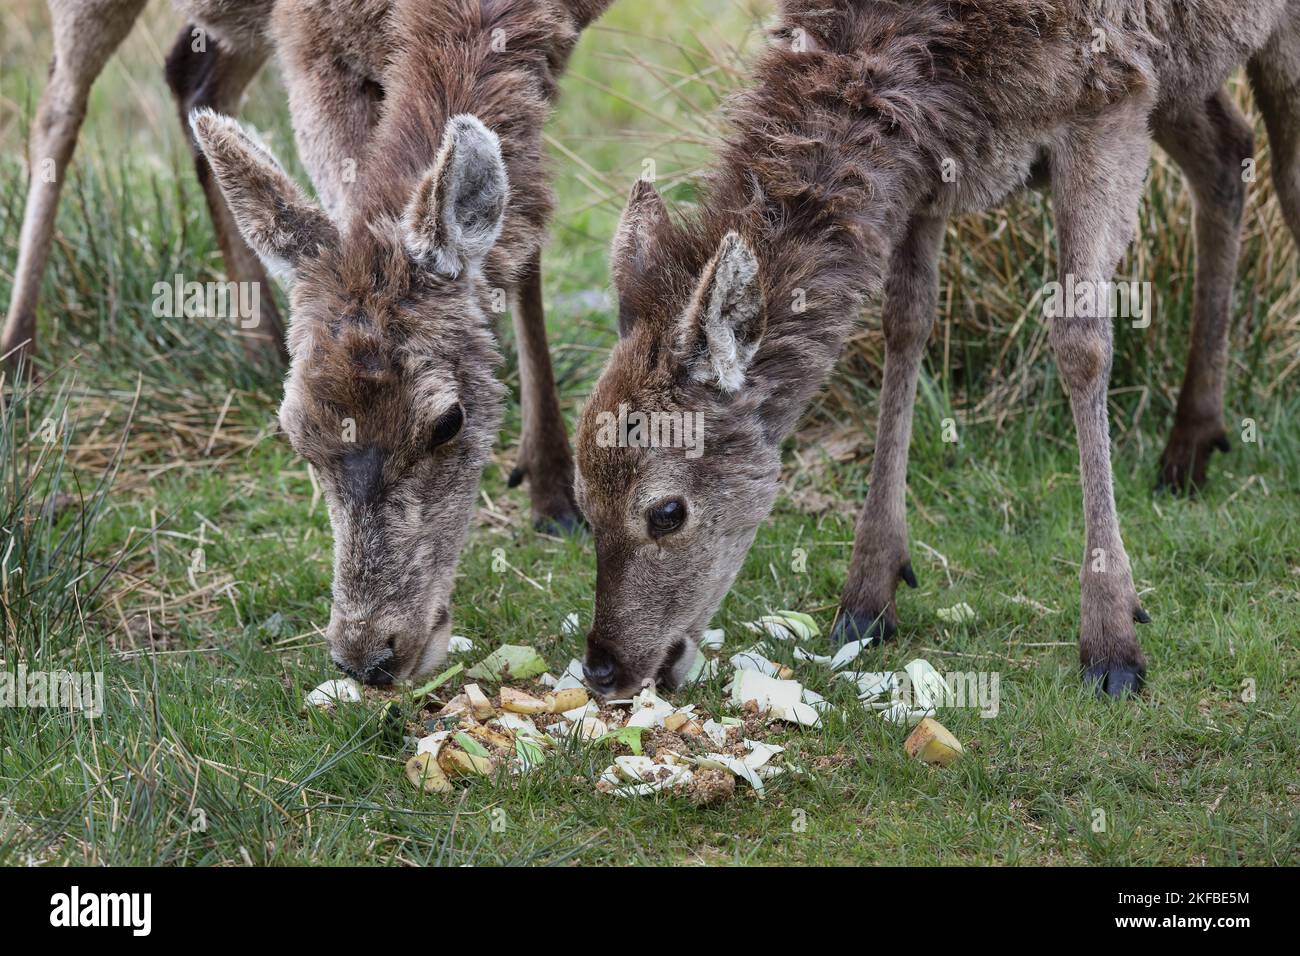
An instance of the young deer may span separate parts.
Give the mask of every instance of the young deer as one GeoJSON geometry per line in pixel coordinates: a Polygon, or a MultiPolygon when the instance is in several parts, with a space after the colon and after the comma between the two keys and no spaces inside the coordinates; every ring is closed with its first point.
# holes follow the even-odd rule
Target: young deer
{"type": "Polygon", "coordinates": [[[620,338],[585,410],[579,426],[577,495],[594,533],[598,567],[594,617],[585,660],[589,683],[605,694],[623,695],[649,680],[672,683],[688,670],[699,635],[721,603],[777,493],[781,444],[829,373],[865,299],[884,291],[885,369],[877,445],[835,632],[836,638],[884,638],[896,631],[895,591],[900,578],[913,585],[905,523],[905,474],[918,369],[936,310],[940,246],[949,216],[993,207],[1040,175],[1052,184],[1061,276],[1093,289],[1091,308],[1051,320],[1050,337],[1070,398],[1079,441],[1086,536],[1081,582],[1080,656],[1084,678],[1115,697],[1141,688],[1146,668],[1134,625],[1145,621],[1120,533],[1113,495],[1106,399],[1112,352],[1112,318],[1106,286],[1134,229],[1152,135],[1182,166],[1195,193],[1198,258],[1192,356],[1162,474],[1176,483],[1200,474],[1209,449],[1223,441],[1222,408],[1227,325],[1244,194],[1241,169],[1252,150],[1250,130],[1221,88],[1233,68],[1245,60],[1273,141],[1278,193],[1290,226],[1300,235],[1300,3],[1293,0],[1150,0],[1139,4],[1114,0],[784,0],[773,43],[757,60],[754,85],[733,103],[732,127],[694,220],[678,225],[651,185],[636,184],[613,243],[612,265],[620,300],[620,338]],[[601,427],[621,405],[631,410],[703,413],[704,453],[698,458],[670,448],[613,447],[601,427]]]}
{"type": "MultiPolygon", "coordinates": [[[[333,214],[306,197],[265,148],[234,120],[203,109],[193,114],[193,129],[245,241],[290,286],[289,373],[279,421],[296,450],[315,466],[325,491],[334,533],[333,605],[328,633],[332,657],[344,671],[368,683],[383,683],[420,676],[443,660],[450,634],[449,604],[455,567],[468,530],[480,477],[498,429],[503,389],[493,375],[499,359],[489,313],[507,289],[513,294],[525,412],[522,458],[538,519],[573,528],[572,467],[545,349],[538,260],[553,201],[544,175],[542,131],[562,68],[582,29],[607,5],[606,0],[444,0],[438,3],[398,0],[389,10],[386,28],[393,39],[382,74],[384,104],[340,213],[333,214]]],[[[320,155],[345,155],[326,145],[320,155]]]]}

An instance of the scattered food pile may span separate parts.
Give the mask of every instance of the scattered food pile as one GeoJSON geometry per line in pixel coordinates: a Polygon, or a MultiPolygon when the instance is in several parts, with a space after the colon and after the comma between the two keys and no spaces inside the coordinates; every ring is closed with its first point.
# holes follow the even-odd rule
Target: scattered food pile
{"type": "MultiPolygon", "coordinates": [[[[582,662],[573,659],[558,678],[547,672],[545,660],[533,646],[503,644],[467,670],[459,663],[408,695],[422,707],[433,692],[464,670],[469,681],[424,722],[405,723],[392,700],[387,705],[409,731],[415,754],[405,764],[405,775],[413,787],[428,793],[449,792],[457,782],[498,773],[527,774],[544,764],[550,755],[563,748],[608,747],[613,759],[594,783],[599,792],[622,797],[644,796],[664,791],[680,794],[702,806],[731,798],[741,781],[759,799],[765,795],[765,782],[783,774],[803,775],[807,771],[787,758],[786,746],[769,739],[787,726],[817,728],[834,705],[795,679],[791,668],[770,660],[771,642],[794,643],[793,659],[827,668],[827,678],[853,682],[860,702],[887,722],[915,727],[903,746],[909,755],[933,765],[947,766],[963,754],[959,741],[932,716],[950,692],[942,676],[925,659],[912,660],[901,673],[848,670],[870,642],[849,642],[831,656],[814,655],[802,645],[821,634],[811,616],[781,610],[743,625],[758,643],[727,658],[734,672],[725,688],[727,714],[711,715],[695,704],[675,705],[648,687],[632,698],[599,702],[590,698],[582,680],[582,662]],[[497,686],[493,695],[481,685],[497,686]]],[[[352,680],[331,680],[307,694],[307,706],[330,707],[363,699],[363,690],[352,680]]],[[[721,658],[700,655],[686,686],[717,675],[721,658]]],[[[704,632],[702,650],[720,650],[726,636],[720,629],[704,632]]],[[[466,638],[453,638],[453,653],[469,653],[474,647],[466,638]]],[[[577,633],[577,616],[569,615],[561,630],[577,633]]]]}

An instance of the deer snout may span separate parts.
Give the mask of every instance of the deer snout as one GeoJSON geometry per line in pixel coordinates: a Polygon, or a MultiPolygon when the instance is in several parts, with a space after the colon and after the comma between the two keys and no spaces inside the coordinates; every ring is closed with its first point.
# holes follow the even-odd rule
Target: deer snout
{"type": "Polygon", "coordinates": [[[336,615],[331,621],[328,635],[332,659],[338,668],[357,681],[372,685],[387,685],[397,681],[402,662],[397,655],[398,633],[385,633],[370,620],[345,620],[336,615]]]}
{"type": "Polygon", "coordinates": [[[587,651],[583,667],[584,678],[591,688],[602,696],[608,696],[622,681],[622,667],[613,654],[589,637],[587,651]]]}
{"type": "Polygon", "coordinates": [[[378,652],[364,656],[358,663],[346,657],[334,656],[334,663],[347,675],[365,684],[380,686],[388,685],[394,682],[397,667],[394,651],[388,647],[378,652]]]}

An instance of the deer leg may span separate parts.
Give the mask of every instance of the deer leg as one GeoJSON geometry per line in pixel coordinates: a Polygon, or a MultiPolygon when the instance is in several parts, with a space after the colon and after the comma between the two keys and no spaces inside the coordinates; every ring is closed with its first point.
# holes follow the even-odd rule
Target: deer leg
{"type": "Polygon", "coordinates": [[[230,115],[237,113],[243,92],[262,66],[268,54],[266,47],[233,50],[212,35],[197,39],[193,25],[187,25],[180,31],[165,62],[165,76],[174,97],[182,125],[189,139],[197,178],[203,190],[229,280],[251,284],[265,293],[258,296],[259,309],[257,325],[243,333],[243,342],[249,358],[254,362],[273,361],[283,365],[287,359],[283,324],[271,292],[272,286],[259,259],[245,243],[203,153],[189,129],[189,116],[193,110],[204,107],[230,115]]]}
{"type": "Polygon", "coordinates": [[[1233,290],[1241,241],[1241,226],[1246,194],[1242,163],[1254,156],[1254,137],[1250,126],[1227,94],[1221,91],[1195,109],[1182,115],[1161,117],[1156,124],[1156,139],[1184,172],[1195,198],[1196,270],[1192,338],[1183,384],[1178,399],[1175,423],[1160,462],[1159,485],[1178,493],[1190,493],[1205,482],[1207,463],[1213,450],[1230,450],[1223,422],[1224,391],[1233,290]]]}
{"type": "Polygon", "coordinates": [[[34,352],[36,332],[36,312],[42,278],[51,248],[60,193],[85,113],[90,89],[113,52],[129,32],[145,0],[49,0],[53,34],[53,56],[49,78],[38,107],[31,130],[29,184],[11,300],[0,340],[0,355],[13,363],[20,352],[34,352]]]}
{"type": "Polygon", "coordinates": [[[856,526],[854,548],[832,638],[838,643],[860,639],[886,640],[897,630],[895,594],[899,579],[916,588],[916,581],[909,560],[906,525],[906,475],[917,378],[937,307],[939,258],[945,224],[942,219],[920,218],[914,220],[903,242],[892,256],[882,314],[886,356],[877,439],[866,501],[856,526]]]}
{"type": "Polygon", "coordinates": [[[1113,348],[1110,282],[1122,254],[1134,233],[1145,168],[1149,160],[1148,103],[1135,98],[1067,129],[1052,151],[1053,209],[1057,229],[1062,286],[1075,288],[1067,307],[1050,316],[1050,338],[1062,378],[1068,390],[1078,438],[1085,521],[1085,550],[1081,576],[1080,658],[1085,681],[1095,683],[1096,690],[1116,697],[1140,691],[1147,671],[1134,624],[1149,620],[1139,603],[1122,539],[1114,500],[1107,403],[1113,348]]]}
{"type": "Polygon", "coordinates": [[[543,530],[571,532],[583,525],[573,492],[574,467],[552,369],[546,336],[540,270],[540,253],[535,253],[514,290],[512,316],[517,345],[520,379],[522,431],[518,460],[508,482],[512,488],[527,478],[535,526],[543,530]]]}

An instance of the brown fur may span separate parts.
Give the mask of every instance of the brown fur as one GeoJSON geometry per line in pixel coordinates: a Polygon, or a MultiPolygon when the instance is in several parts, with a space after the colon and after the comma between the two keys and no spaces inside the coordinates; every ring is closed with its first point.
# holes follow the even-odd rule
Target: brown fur
{"type": "MultiPolygon", "coordinates": [[[[1218,91],[1233,67],[1249,59],[1261,104],[1284,137],[1300,124],[1275,90],[1296,88],[1300,50],[1297,4],[1281,0],[1128,3],[1117,0],[784,0],[773,43],[756,62],[754,84],[732,104],[732,126],[695,217],[680,226],[663,222],[650,188],[635,190],[612,252],[623,332],[579,425],[577,492],[597,539],[598,583],[587,669],[613,694],[685,671],[691,646],[722,600],[775,496],[780,444],[829,373],[863,301],[885,288],[886,377],[871,493],[860,521],[837,634],[879,638],[894,626],[893,594],[900,577],[910,578],[903,513],[907,445],[917,369],[931,324],[941,223],[953,214],[989,208],[1050,169],[1063,276],[1107,282],[1134,227],[1152,125],[1177,149],[1176,125],[1190,115],[1215,131],[1219,157],[1190,172],[1200,207],[1197,336],[1186,390],[1200,390],[1195,439],[1174,438],[1175,453],[1219,426],[1222,406],[1221,360],[1236,244],[1208,235],[1214,227],[1236,229],[1238,190],[1217,188],[1250,146],[1218,91]],[[703,321],[695,305],[732,233],[749,241],[758,260],[757,274],[720,291],[726,302],[757,288],[766,306],[766,329],[748,361],[723,332],[705,354],[682,347],[684,333],[703,321]],[[622,404],[634,409],[699,411],[705,416],[705,454],[692,462],[678,449],[601,448],[597,416],[622,404]],[[666,498],[681,498],[691,516],[678,532],[655,540],[647,535],[647,508],[666,498]],[[728,371],[711,385],[700,379],[702,357],[728,371]],[[955,164],[956,181],[944,181],[945,160],[955,164]]],[[[1079,434],[1086,529],[1080,656],[1088,675],[1114,694],[1140,687],[1146,667],[1132,624],[1146,617],[1138,603],[1114,508],[1105,402],[1111,355],[1111,318],[1053,320],[1051,335],[1079,434]]],[[[1279,194],[1296,214],[1282,184],[1295,181],[1294,162],[1280,174],[1279,194]]],[[[733,322],[737,345],[744,345],[748,318],[733,322]]]]}
{"type": "MultiPolygon", "coordinates": [[[[196,115],[195,128],[245,238],[267,263],[291,280],[290,371],[280,417],[284,432],[321,475],[335,535],[334,601],[328,634],[334,659],[346,672],[375,683],[420,676],[442,661],[450,634],[449,595],[483,469],[499,425],[502,389],[493,376],[497,355],[489,310],[499,288],[515,294],[525,408],[522,465],[528,468],[534,503],[544,517],[574,521],[569,452],[549,367],[540,302],[539,252],[553,204],[543,165],[542,130],[562,69],[582,27],[604,4],[530,0],[448,0],[436,4],[400,0],[390,5],[378,26],[391,39],[377,78],[383,101],[372,129],[359,112],[365,141],[355,184],[340,183],[327,210],[306,198],[261,144],[231,121],[209,114],[196,115]]],[[[294,117],[297,133],[316,142],[316,167],[331,177],[359,134],[342,129],[311,132],[321,116],[294,117]]],[[[307,14],[306,0],[281,0],[299,5],[295,16],[276,11],[281,48],[292,44],[293,22],[307,14]]],[[[365,75],[361,54],[343,56],[346,75],[365,75]]],[[[324,37],[299,44],[319,54],[324,37]]],[[[352,82],[353,93],[365,97],[365,84],[352,82]]]]}

